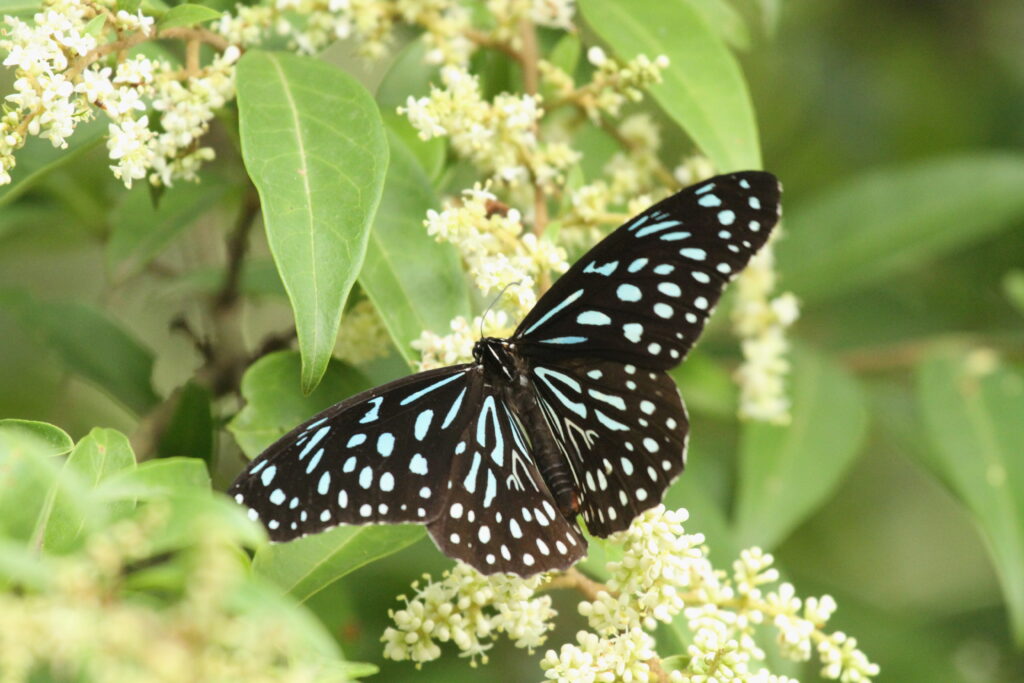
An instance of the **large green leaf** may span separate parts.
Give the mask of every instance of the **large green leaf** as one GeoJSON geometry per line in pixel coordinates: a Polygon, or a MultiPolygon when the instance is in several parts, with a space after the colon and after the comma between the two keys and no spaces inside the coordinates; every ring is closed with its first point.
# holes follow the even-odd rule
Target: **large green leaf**
{"type": "Polygon", "coordinates": [[[744,424],[741,436],[739,486],[735,517],[736,534],[739,547],[755,545],[771,550],[787,537],[799,524],[817,509],[836,488],[864,441],[867,422],[866,398],[855,379],[827,357],[803,348],[797,348],[792,355],[793,367],[789,390],[792,397],[792,421],[787,427],[752,421],[744,424]]]}
{"type": "Polygon", "coordinates": [[[1017,642],[1024,645],[1024,456],[1024,372],[1019,368],[987,368],[988,359],[938,351],[921,363],[916,370],[917,395],[933,457],[925,460],[970,510],[985,537],[1003,588],[1017,642]]]}
{"type": "Polygon", "coordinates": [[[112,217],[112,230],[107,249],[107,261],[115,280],[119,280],[138,271],[153,259],[165,247],[180,234],[195,223],[196,219],[223,197],[229,186],[213,177],[207,177],[199,184],[181,183],[165,191],[157,207],[153,205],[150,188],[141,185],[126,194],[112,217]]]}
{"type": "Polygon", "coordinates": [[[306,600],[349,573],[373,561],[392,554],[424,538],[424,528],[419,525],[390,525],[386,526],[341,526],[324,533],[311,535],[286,544],[272,544],[259,549],[254,560],[254,569],[268,577],[301,602],[306,600]]]}
{"type": "Polygon", "coordinates": [[[118,324],[98,310],[79,302],[47,302],[36,300],[20,290],[2,290],[0,294],[0,306],[13,312],[25,327],[39,335],[62,359],[67,368],[93,383],[138,415],[155,405],[158,399],[151,385],[153,354],[118,324]]]}
{"type": "Polygon", "coordinates": [[[92,491],[105,480],[125,470],[135,469],[135,457],[127,438],[124,434],[112,429],[94,428],[87,436],[80,440],[65,462],[63,480],[68,472],[73,472],[79,485],[74,487],[67,486],[65,482],[55,490],[53,504],[40,524],[39,531],[45,549],[50,552],[63,553],[74,549],[81,544],[84,532],[103,518],[127,509],[123,502],[100,508],[102,514],[94,515],[95,510],[81,496],[92,497],[92,491]]]}
{"type": "Polygon", "coordinates": [[[396,136],[390,134],[391,154],[383,200],[375,221],[359,282],[376,307],[403,358],[411,365],[420,355],[409,345],[425,328],[440,333],[449,329],[449,322],[458,315],[468,316],[470,310],[469,293],[458,255],[451,245],[439,243],[427,234],[422,222],[428,209],[436,207],[437,199],[426,176],[413,157],[396,136]]]}
{"type": "Polygon", "coordinates": [[[663,73],[663,82],[650,88],[650,93],[668,115],[685,130],[718,170],[722,172],[760,168],[761,160],[757,129],[749,93],[739,65],[722,41],[694,7],[680,0],[637,0],[627,3],[616,0],[581,0],[580,8],[588,24],[623,58],[630,59],[641,53],[652,59],[665,54],[670,60],[670,65],[663,73]]]}
{"type": "Polygon", "coordinates": [[[302,358],[302,388],[308,393],[318,384],[330,359],[346,297],[362,266],[370,227],[381,195],[388,159],[387,141],[376,103],[359,83],[335,67],[313,59],[278,53],[249,51],[238,64],[237,81],[242,149],[246,167],[259,192],[270,247],[292,304],[302,358]]]}
{"type": "Polygon", "coordinates": [[[331,361],[322,383],[308,396],[300,391],[300,359],[294,351],[282,351],[264,356],[250,367],[243,376],[240,390],[247,404],[231,421],[228,426],[242,450],[251,457],[255,457],[268,445],[298,424],[334,403],[370,387],[369,382],[358,372],[338,361],[331,361]]]}
{"type": "Polygon", "coordinates": [[[975,155],[922,162],[906,166],[873,171],[843,183],[785,215],[786,238],[778,243],[778,259],[787,285],[806,301],[815,302],[852,291],[922,264],[928,260],[988,237],[1002,229],[1020,225],[1024,218],[1024,156],[997,154],[975,155]]]}
{"type": "Polygon", "coordinates": [[[51,492],[60,475],[62,463],[56,456],[69,452],[73,446],[72,440],[63,430],[46,423],[23,420],[6,419],[0,421],[0,517],[0,535],[21,541],[28,541],[35,531],[40,516],[52,506],[53,501],[51,492]]]}

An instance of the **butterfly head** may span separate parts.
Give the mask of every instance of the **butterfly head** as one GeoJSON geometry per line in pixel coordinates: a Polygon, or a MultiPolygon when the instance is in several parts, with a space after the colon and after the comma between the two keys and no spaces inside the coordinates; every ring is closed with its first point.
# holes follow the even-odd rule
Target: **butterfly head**
{"type": "Polygon", "coordinates": [[[473,355],[477,364],[483,367],[488,375],[499,376],[508,381],[512,381],[518,374],[513,345],[505,339],[490,337],[485,337],[476,342],[473,351],[473,355]]]}

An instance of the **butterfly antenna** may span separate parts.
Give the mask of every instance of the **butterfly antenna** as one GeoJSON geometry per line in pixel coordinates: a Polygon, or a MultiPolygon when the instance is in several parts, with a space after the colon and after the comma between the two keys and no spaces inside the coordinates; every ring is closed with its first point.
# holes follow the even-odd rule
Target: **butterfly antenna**
{"type": "Polygon", "coordinates": [[[504,286],[502,289],[491,302],[486,309],[480,319],[480,338],[484,338],[484,322],[487,315],[496,304],[504,295],[509,288],[520,285],[522,281],[515,281],[504,286]]]}

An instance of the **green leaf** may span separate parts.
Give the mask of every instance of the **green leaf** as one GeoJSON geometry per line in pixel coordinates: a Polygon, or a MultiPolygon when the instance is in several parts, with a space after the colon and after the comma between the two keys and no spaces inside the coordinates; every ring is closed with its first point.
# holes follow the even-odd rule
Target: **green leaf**
{"type": "Polygon", "coordinates": [[[108,506],[99,514],[80,497],[89,495],[105,480],[121,471],[135,469],[135,456],[126,436],[116,430],[95,428],[77,444],[64,464],[64,469],[77,474],[75,487],[62,486],[56,490],[52,507],[41,526],[43,546],[48,552],[65,553],[77,548],[83,540],[83,532],[95,527],[97,523],[108,516],[117,514],[128,509],[123,505],[108,506]]]}
{"type": "Polygon", "coordinates": [[[866,399],[857,381],[829,358],[804,348],[797,348],[792,355],[793,368],[789,391],[792,397],[791,424],[785,427],[752,421],[745,424],[741,435],[739,485],[734,523],[739,547],[757,545],[769,550],[775,547],[824,502],[840,482],[864,441],[867,422],[866,399]]]}
{"type": "Polygon", "coordinates": [[[444,334],[454,316],[470,314],[469,292],[458,255],[451,245],[438,243],[428,234],[422,223],[427,211],[437,205],[437,200],[427,178],[410,153],[396,136],[390,135],[391,159],[382,201],[369,242],[359,282],[375,306],[403,358],[411,365],[420,357],[409,344],[425,329],[444,334]]]}
{"type": "Polygon", "coordinates": [[[52,491],[60,475],[63,462],[56,457],[70,451],[74,445],[71,439],[63,430],[50,424],[24,420],[6,419],[0,421],[0,493],[0,535],[27,542],[36,530],[39,519],[53,505],[52,491]]]}
{"type": "MultiPolygon", "coordinates": [[[[271,259],[247,258],[243,263],[240,284],[240,292],[246,295],[258,297],[273,296],[282,296],[286,294],[276,267],[271,259]]],[[[196,269],[178,277],[176,281],[165,286],[164,292],[178,296],[191,296],[195,293],[212,294],[218,291],[223,285],[225,273],[223,266],[196,269]]]]}
{"type": "Polygon", "coordinates": [[[307,393],[313,390],[327,368],[346,299],[362,265],[372,220],[382,192],[388,157],[387,141],[376,103],[359,83],[337,68],[313,59],[284,54],[250,51],[238,62],[237,81],[242,149],[246,168],[259,192],[270,247],[293,308],[302,360],[302,388],[307,393]]]}
{"type": "Polygon", "coordinates": [[[390,525],[386,526],[341,526],[324,533],[312,535],[284,544],[267,545],[258,550],[253,563],[254,569],[275,582],[299,601],[303,602],[349,573],[373,561],[392,554],[422,539],[426,533],[421,525],[390,525]]]}
{"type": "Polygon", "coordinates": [[[136,414],[142,414],[157,403],[158,399],[151,385],[153,354],[118,324],[99,311],[87,305],[75,302],[45,302],[32,299],[28,294],[18,290],[0,290],[0,308],[6,308],[16,315],[24,326],[38,334],[61,358],[69,369],[95,384],[136,414]]]}
{"type": "Polygon", "coordinates": [[[377,88],[376,97],[387,127],[399,136],[418,161],[431,180],[437,179],[443,170],[447,149],[447,143],[444,137],[436,137],[429,140],[420,140],[418,131],[411,125],[406,117],[397,113],[398,107],[405,107],[408,97],[421,97],[429,94],[430,84],[439,82],[439,66],[426,60],[427,47],[421,38],[410,42],[398,54],[377,88]]]}
{"type": "MultiPolygon", "coordinates": [[[[26,453],[37,454],[44,457],[62,455],[72,450],[74,443],[70,436],[60,428],[50,424],[36,421],[13,419],[1,419],[0,424],[0,456],[17,459],[26,453]]],[[[0,486],[0,490],[9,490],[4,487],[0,486]]],[[[4,473],[0,468],[0,474],[4,473]]]]}
{"type": "Polygon", "coordinates": [[[241,393],[247,404],[231,421],[228,426],[242,450],[251,458],[256,456],[267,446],[298,424],[338,401],[369,388],[370,384],[360,373],[338,361],[331,360],[322,382],[315,391],[307,395],[300,391],[300,360],[297,353],[289,350],[263,356],[247,370],[241,382],[241,393]]]}
{"type": "Polygon", "coordinates": [[[731,419],[736,415],[737,395],[737,388],[728,371],[717,361],[705,353],[698,351],[689,356],[684,363],[671,370],[670,374],[679,386],[687,407],[692,412],[701,412],[725,419],[731,419]]]}
{"type": "Polygon", "coordinates": [[[209,390],[196,382],[189,381],[182,388],[176,397],[176,404],[167,427],[160,436],[156,450],[159,457],[186,456],[202,460],[212,466],[214,455],[214,444],[215,428],[212,409],[212,396],[209,390]]]}
{"type": "Polygon", "coordinates": [[[1018,368],[989,366],[991,360],[979,355],[965,355],[952,352],[935,352],[916,368],[917,397],[934,457],[926,460],[970,510],[985,537],[1005,595],[1017,644],[1024,645],[1024,460],[1021,456],[1024,443],[1024,373],[1018,368]]]}
{"type": "Polygon", "coordinates": [[[1024,213],[1024,157],[1001,154],[978,154],[930,161],[870,172],[843,183],[785,216],[786,239],[778,241],[778,257],[785,284],[807,302],[821,302],[923,264],[938,256],[990,237],[1002,229],[1019,226],[1024,213]]]}
{"type": "Polygon", "coordinates": [[[737,61],[696,10],[685,2],[666,2],[662,0],[635,0],[626,4],[615,0],[581,0],[580,8],[588,24],[625,60],[643,54],[652,59],[665,54],[670,60],[670,66],[663,71],[663,82],[650,88],[650,93],[668,115],[684,129],[720,172],[760,168],[761,161],[757,130],[748,89],[737,61]]]}
{"type": "Polygon", "coordinates": [[[211,489],[211,480],[205,463],[195,458],[183,457],[171,457],[143,462],[135,468],[121,471],[102,483],[98,490],[98,495],[107,500],[142,499],[153,499],[176,495],[188,495],[211,489]]]}
{"type": "Polygon", "coordinates": [[[117,0],[117,6],[119,10],[123,10],[133,15],[139,8],[141,0],[117,0]]]}
{"type": "Polygon", "coordinates": [[[84,35],[91,35],[94,37],[99,37],[106,22],[107,16],[101,13],[92,18],[80,32],[84,35]]]}
{"type": "Polygon", "coordinates": [[[208,21],[220,18],[221,14],[213,9],[200,5],[186,3],[171,8],[158,23],[158,30],[165,30],[178,27],[190,27],[208,21]]]}
{"type": "MultiPolygon", "coordinates": [[[[108,125],[107,121],[97,119],[78,125],[74,134],[68,139],[69,149],[56,148],[47,140],[31,136],[25,146],[16,153],[17,164],[11,173],[12,183],[0,187],[0,209],[34,186],[50,172],[69,163],[96,146],[107,133],[108,125]]],[[[34,11],[41,11],[37,3],[34,11]]]]}
{"type": "Polygon", "coordinates": [[[202,183],[180,183],[166,190],[158,206],[154,206],[148,186],[139,185],[125,195],[112,217],[112,229],[106,255],[109,267],[115,280],[121,280],[140,271],[172,241],[195,223],[196,219],[217,203],[225,194],[229,186],[213,177],[205,177],[202,183]]]}

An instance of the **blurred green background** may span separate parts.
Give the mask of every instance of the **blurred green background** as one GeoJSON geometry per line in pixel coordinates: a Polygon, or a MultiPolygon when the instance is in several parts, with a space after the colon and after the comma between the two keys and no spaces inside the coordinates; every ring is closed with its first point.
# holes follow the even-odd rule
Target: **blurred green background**
{"type": "MultiPolygon", "coordinates": [[[[790,486],[827,478],[821,495],[798,520],[772,521],[770,505],[750,508],[749,501],[771,493],[771,477],[750,483],[758,464],[748,461],[775,438],[770,428],[740,427],[726,376],[739,358],[723,314],[679,377],[692,411],[693,449],[687,474],[671,500],[694,511],[693,529],[707,531],[714,559],[727,563],[736,548],[755,543],[771,548],[800,594],[831,593],[840,604],[831,626],[855,635],[886,681],[1024,682],[1024,367],[1024,6],[1020,0],[941,2],[916,0],[800,1],[737,1],[735,23],[723,25],[741,60],[759,122],[765,166],[784,182],[784,239],[777,244],[782,290],[792,289],[805,305],[793,332],[796,343],[794,427],[811,434],[794,449],[781,445],[780,472],[791,467],[790,486]]],[[[105,170],[103,148],[88,150],[46,175],[0,212],[0,416],[52,421],[77,439],[97,424],[139,434],[137,407],[153,400],[136,386],[114,393],[90,370],[105,363],[90,356],[91,324],[72,310],[35,305],[32,301],[86,303],[99,308],[151,351],[153,392],[162,397],[183,384],[202,360],[187,336],[168,332],[171,319],[197,314],[198,298],[215,286],[224,240],[239,199],[235,186],[242,171],[228,135],[217,131],[221,160],[210,170],[222,183],[180,190],[208,210],[193,227],[154,247],[166,272],[111,266],[111,227],[150,202],[145,187],[127,193],[105,170]]],[[[308,603],[337,637],[351,660],[378,662],[386,610],[422,571],[439,572],[448,562],[423,540],[319,593],[308,603]]],[[[492,665],[476,669],[451,656],[415,672],[408,664],[383,664],[381,680],[531,680],[539,678],[536,662],[503,643],[492,652],[492,665]]],[[[251,339],[288,325],[290,312],[275,280],[262,235],[255,235],[245,286],[244,323],[251,339]]],[[[230,435],[218,428],[211,448],[215,486],[225,487],[244,462],[230,435]]],[[[557,595],[556,605],[563,617],[549,643],[567,642],[582,625],[571,595],[557,595]]],[[[328,54],[374,89],[389,65],[366,67],[341,46],[328,54]]],[[[368,381],[384,381],[405,371],[397,356],[361,369],[368,381]]],[[[675,164],[689,143],[666,123],[664,161],[675,164]]],[[[216,404],[213,424],[229,418],[237,406],[216,404]]],[[[585,31],[584,44],[599,40],[585,31]]]]}

